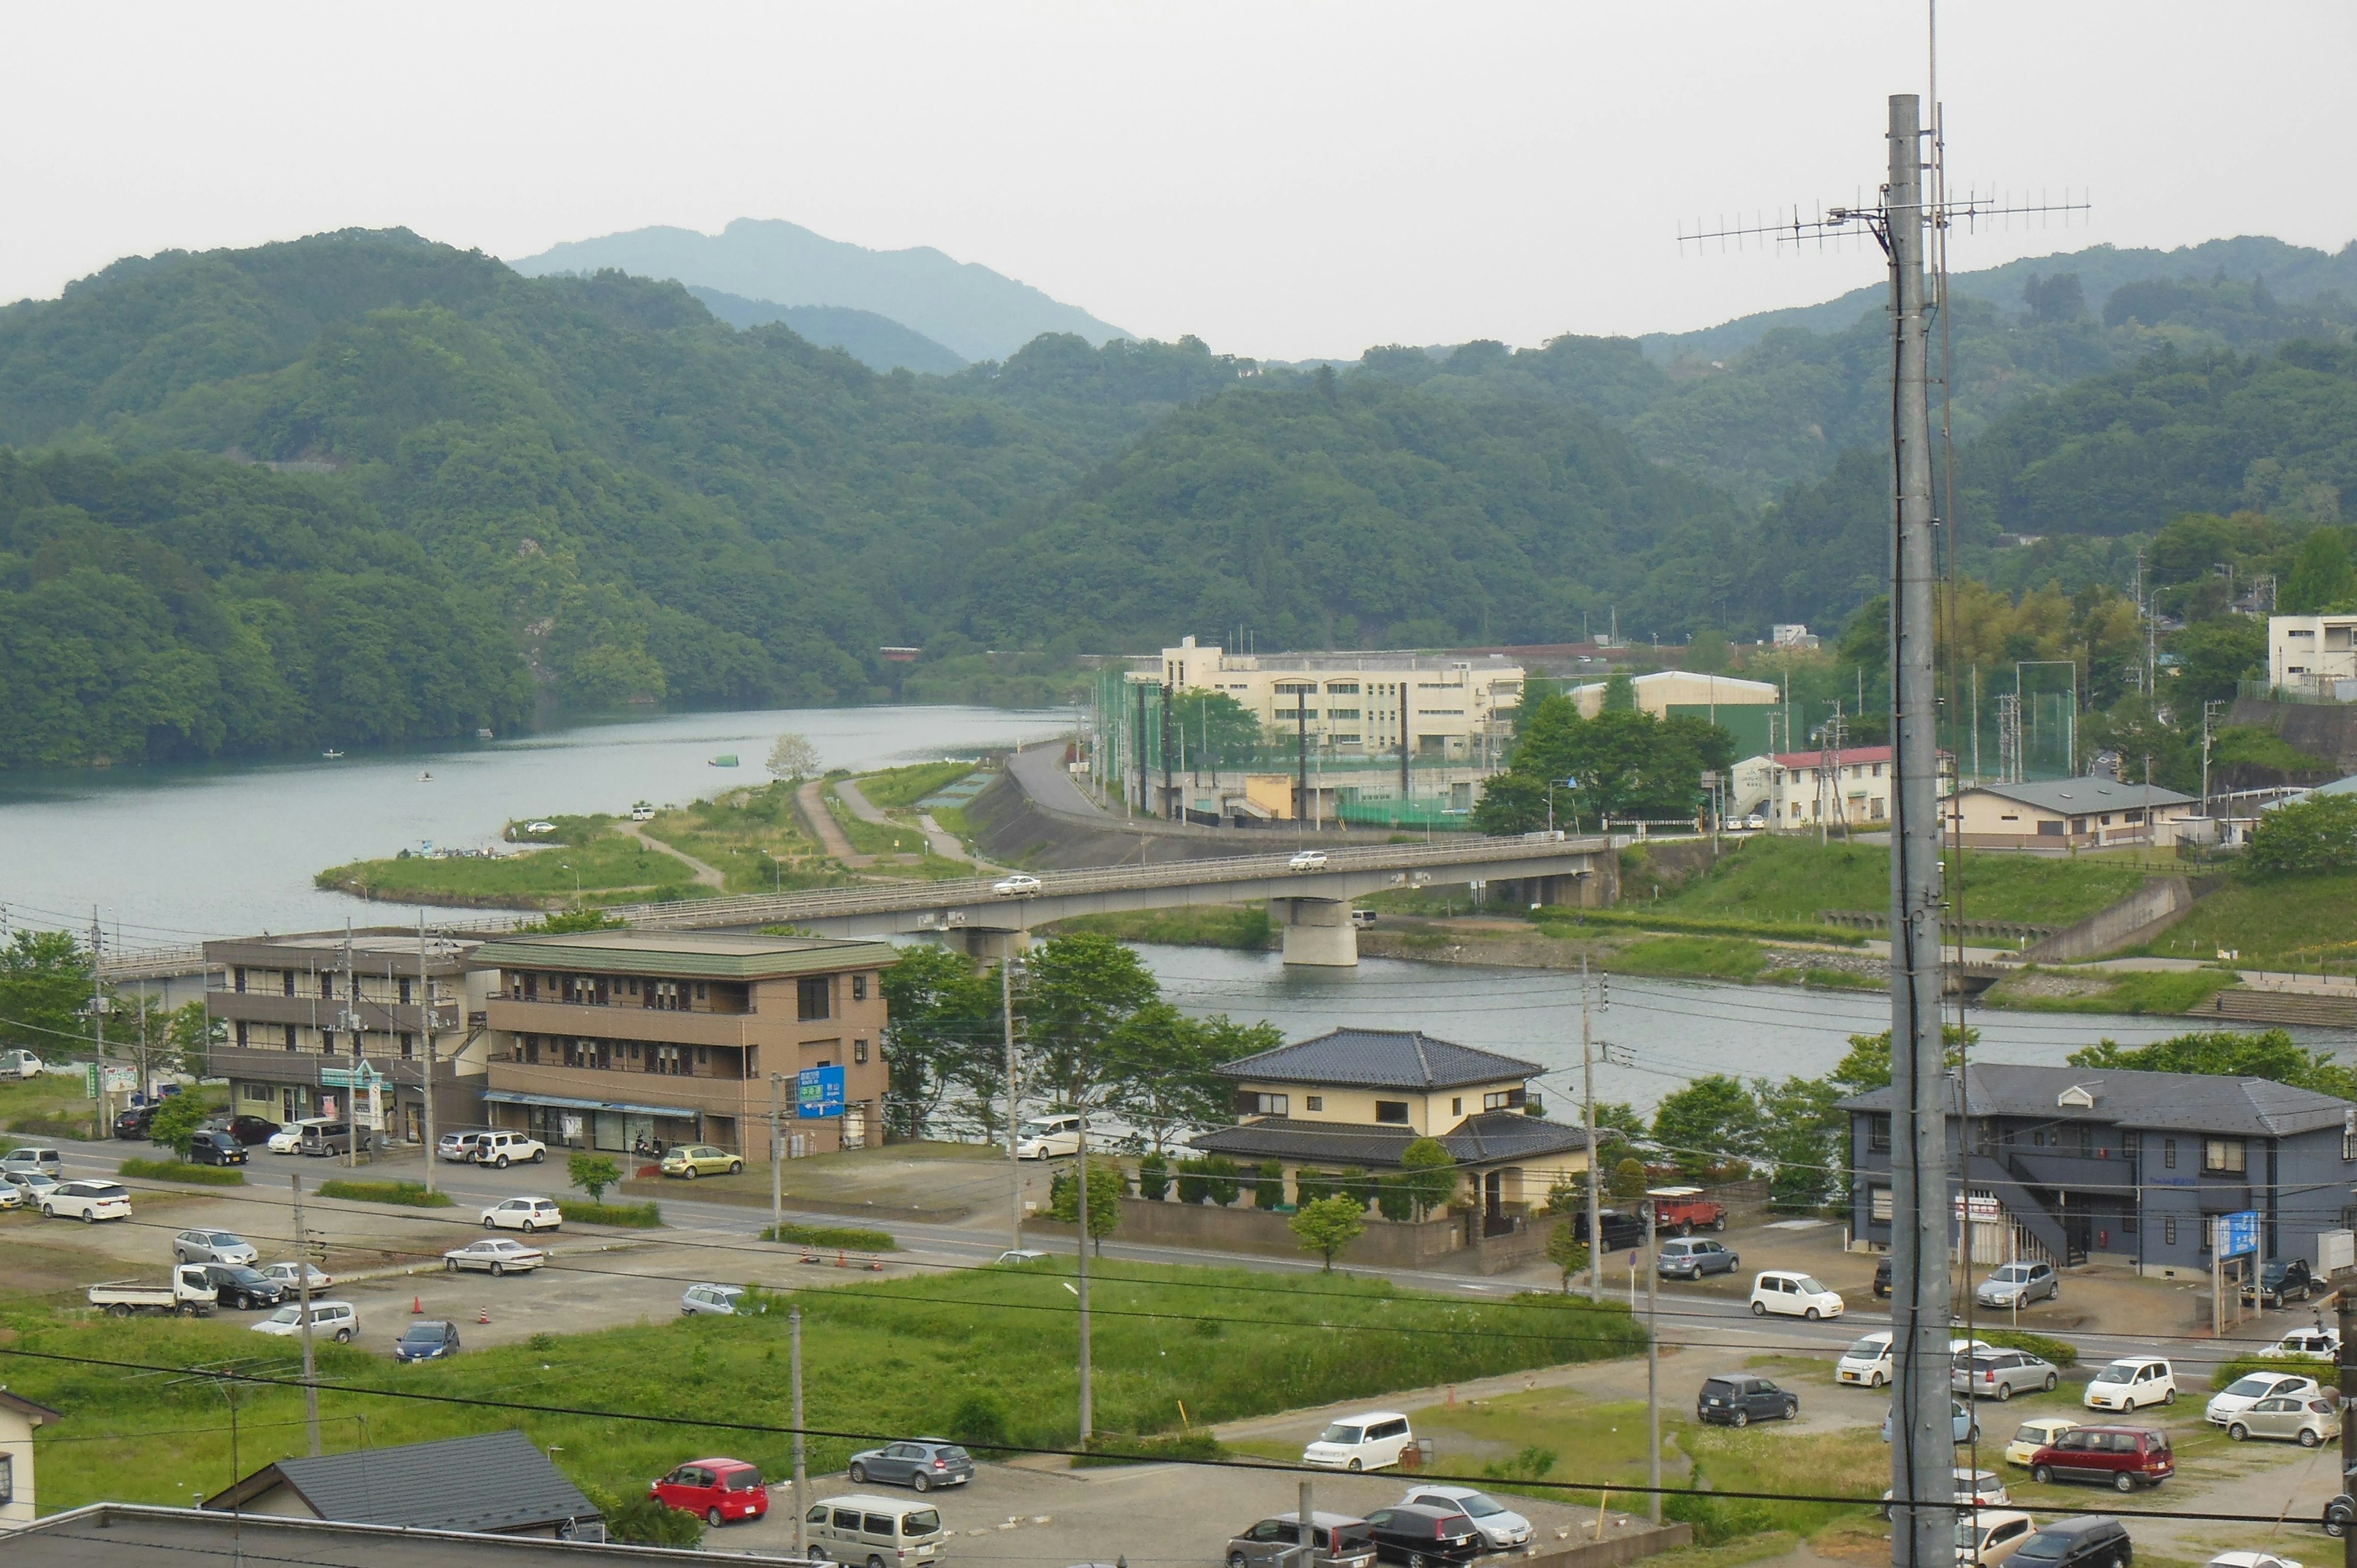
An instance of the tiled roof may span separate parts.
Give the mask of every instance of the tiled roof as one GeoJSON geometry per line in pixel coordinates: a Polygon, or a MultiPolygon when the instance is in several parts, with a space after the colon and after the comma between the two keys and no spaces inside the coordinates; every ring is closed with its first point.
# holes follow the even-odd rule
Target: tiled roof
{"type": "MultiPolygon", "coordinates": [[[[1412,1129],[1393,1126],[1304,1121],[1285,1117],[1266,1117],[1199,1135],[1189,1142],[1197,1151],[1243,1159],[1290,1161],[1319,1166],[1398,1167],[1404,1150],[1420,1136],[1412,1129]]],[[[1493,1112],[1469,1117],[1437,1140],[1462,1165],[1484,1165],[1585,1150],[1587,1132],[1513,1112],[1493,1112]]],[[[1599,1128],[1599,1142],[1610,1141],[1616,1134],[1599,1128]]]]}
{"type": "Polygon", "coordinates": [[[1415,1030],[1338,1028],[1325,1034],[1224,1064],[1218,1070],[1224,1076],[1242,1080],[1427,1091],[1535,1077],[1544,1070],[1542,1065],[1437,1039],[1415,1030]]]}
{"type": "Polygon", "coordinates": [[[208,1509],[242,1506],[284,1481],[323,1520],[445,1530],[502,1532],[599,1519],[599,1511],[523,1433],[511,1429],[479,1435],[314,1457],[289,1457],[256,1472],[206,1503],[208,1509]]]}
{"type": "Polygon", "coordinates": [[[511,937],[487,941],[473,954],[473,966],[555,972],[656,973],[683,976],[747,980],[888,966],[898,961],[898,950],[885,941],[673,932],[619,930],[511,937]]]}
{"type": "MultiPolygon", "coordinates": [[[[2037,1117],[2055,1121],[2083,1121],[2139,1128],[2269,1137],[2341,1126],[2350,1103],[2325,1094],[2262,1079],[2137,1070],[1975,1062],[1969,1066],[1961,1101],[1955,1079],[1949,1079],[1952,1115],[1967,1104],[1972,1116],[2037,1117]],[[2092,1108],[2059,1103],[2058,1097],[2072,1088],[2083,1089],[2094,1099],[2092,1108]]],[[[1845,1110],[1887,1112],[1895,1108],[1895,1091],[1885,1087],[1840,1101],[1845,1110]]]]}
{"type": "Polygon", "coordinates": [[[2056,780],[2017,783],[1981,783],[1975,789],[2040,809],[2066,815],[2190,804],[2193,798],[2161,787],[2124,782],[2115,778],[2093,776],[2056,780]]]}

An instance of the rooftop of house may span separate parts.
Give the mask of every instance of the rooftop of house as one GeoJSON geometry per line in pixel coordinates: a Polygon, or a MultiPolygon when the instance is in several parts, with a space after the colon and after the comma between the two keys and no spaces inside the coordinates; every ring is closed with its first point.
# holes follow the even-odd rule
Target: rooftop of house
{"type": "MultiPolygon", "coordinates": [[[[2322,1093],[2261,1079],[2124,1069],[1974,1062],[1967,1067],[1962,1085],[1949,1078],[1951,1113],[2108,1123],[2133,1128],[2271,1138],[2342,1125],[2351,1103],[2322,1093]]],[[[1895,1108],[1895,1091],[1888,1087],[1843,1100],[1841,1109],[1888,1112],[1895,1108]]]]}
{"type": "MultiPolygon", "coordinates": [[[[1306,1121],[1273,1115],[1205,1133],[1189,1141],[1195,1150],[1243,1159],[1290,1161],[1318,1166],[1397,1167],[1404,1151],[1422,1135],[1408,1127],[1306,1121]]],[[[1510,1163],[1586,1150],[1588,1137],[1584,1128],[1569,1127],[1511,1110],[1473,1114],[1437,1140],[1461,1166],[1510,1163]]],[[[1611,1142],[1618,1134],[1599,1128],[1598,1144],[1611,1142]]]]}
{"type": "MultiPolygon", "coordinates": [[[[1678,670],[1660,670],[1631,677],[1631,686],[1640,693],[1653,686],[1668,684],[1677,687],[1697,686],[1713,689],[1725,700],[1752,703],[1781,701],[1781,691],[1775,683],[1710,672],[1678,670]]],[[[1589,682],[1572,688],[1566,694],[1574,695],[1607,688],[1609,682],[1589,682]]]]}
{"type": "Polygon", "coordinates": [[[237,1510],[282,1484],[292,1488],[318,1518],[342,1522],[423,1529],[500,1532],[599,1519],[599,1511],[524,1434],[511,1429],[471,1436],[313,1457],[285,1457],[251,1474],[204,1502],[207,1510],[237,1510]]]}
{"type": "Polygon", "coordinates": [[[1542,1065],[1437,1039],[1415,1030],[1336,1028],[1328,1033],[1226,1063],[1218,1071],[1237,1080],[1428,1091],[1529,1079],[1544,1072],[1542,1065]]]}
{"type": "Polygon", "coordinates": [[[2111,777],[2090,776],[2065,779],[2017,783],[1982,783],[1966,789],[1964,793],[1986,793],[2041,810],[2066,815],[2190,804],[2193,798],[2158,786],[2128,783],[2111,777]]]}
{"type": "Polygon", "coordinates": [[[800,938],[700,932],[610,930],[510,937],[486,941],[472,957],[475,967],[591,972],[657,972],[691,977],[747,980],[885,967],[898,961],[898,951],[889,942],[852,939],[800,938]]]}
{"type": "MultiPolygon", "coordinates": [[[[122,1568],[125,1563],[162,1563],[174,1554],[189,1561],[297,1563],[312,1568],[529,1568],[544,1563],[576,1568],[662,1568],[662,1564],[711,1565],[714,1556],[701,1551],[350,1523],[328,1520],[102,1502],[43,1517],[9,1536],[8,1561],[42,1564],[44,1568],[122,1568]]],[[[789,1556],[756,1552],[732,1554],[730,1563],[756,1565],[798,1563],[789,1556]]]]}

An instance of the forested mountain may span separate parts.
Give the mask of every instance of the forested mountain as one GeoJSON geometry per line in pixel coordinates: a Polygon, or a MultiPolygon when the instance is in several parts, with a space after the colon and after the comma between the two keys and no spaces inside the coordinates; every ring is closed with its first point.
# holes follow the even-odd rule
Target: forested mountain
{"type": "Polygon", "coordinates": [[[762,300],[748,299],[716,289],[693,285],[687,290],[717,318],[741,329],[780,322],[820,347],[839,348],[874,371],[886,371],[904,368],[919,373],[951,374],[966,367],[966,360],[922,335],[872,312],[834,306],[782,306],[762,300]]]}
{"type": "Polygon", "coordinates": [[[739,219],[716,236],[668,226],[650,228],[565,243],[511,264],[526,276],[617,271],[721,290],[746,298],[786,306],[842,306],[881,315],[973,360],[1005,359],[1042,333],[1072,333],[1097,344],[1130,334],[979,263],[962,263],[931,247],[880,252],[833,240],[787,221],[739,219]]]}

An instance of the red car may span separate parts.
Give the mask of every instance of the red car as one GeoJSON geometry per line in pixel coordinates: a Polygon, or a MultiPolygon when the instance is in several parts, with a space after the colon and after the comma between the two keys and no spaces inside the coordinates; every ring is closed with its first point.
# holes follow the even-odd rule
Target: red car
{"type": "Polygon", "coordinates": [[[2058,1480],[2081,1480],[2109,1483],[2121,1492],[2131,1492],[2140,1485],[2156,1487],[2173,1474],[2173,1458],[2168,1435],[2159,1430],[2128,1426],[2082,1425],[2058,1434],[2053,1443],[2040,1448],[2031,1455],[2031,1477],[2041,1484],[2058,1480]]]}
{"type": "Polygon", "coordinates": [[[649,1496],[664,1506],[701,1515],[715,1529],[730,1520],[760,1519],[767,1514],[768,1494],[758,1466],[726,1456],[689,1461],[651,1486],[649,1496]]]}

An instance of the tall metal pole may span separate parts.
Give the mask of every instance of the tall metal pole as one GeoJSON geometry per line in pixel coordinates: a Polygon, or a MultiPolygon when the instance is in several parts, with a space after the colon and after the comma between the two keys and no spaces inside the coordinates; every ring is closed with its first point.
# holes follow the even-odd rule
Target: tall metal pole
{"type": "Polygon", "coordinates": [[[1076,1254],[1078,1261],[1078,1302],[1079,1446],[1086,1449],[1093,1430],[1089,1257],[1087,1168],[1086,1165],[1087,1113],[1085,1100],[1079,1103],[1079,1126],[1076,1143],[1075,1189],[1077,1217],[1076,1254]]]}
{"type": "Polygon", "coordinates": [[[1582,1033],[1584,1122],[1587,1138],[1587,1234],[1589,1252],[1589,1292],[1592,1304],[1601,1304],[1601,1288],[1599,1187],[1595,1108],[1591,1015],[1591,993],[1587,955],[1582,956],[1581,1024],[1582,1033]]]}
{"type": "MultiPolygon", "coordinates": [[[[2351,1400],[2357,1397],[2357,1302],[2348,1291],[2341,1292],[2337,1306],[2339,1391],[2344,1412],[2349,1409],[2351,1400]]],[[[2341,1463],[2345,1477],[2352,1468],[2357,1468],[2357,1421],[2344,1415],[2341,1437],[2341,1463]]],[[[2343,1529],[2343,1568],[2357,1568],[2357,1529],[2343,1529]]]]}
{"type": "Polygon", "coordinates": [[[299,1333],[301,1346],[305,1407],[309,1455],[320,1456],[322,1446],[315,1369],[313,1328],[310,1313],[311,1297],[308,1234],[304,1219],[302,1176],[298,1175],[290,1175],[296,1239],[297,1288],[300,1312],[299,1333]]]}
{"type": "Polygon", "coordinates": [[[1147,814],[1148,759],[1145,737],[1146,693],[1145,684],[1141,682],[1135,686],[1136,704],[1136,722],[1134,740],[1138,785],[1138,813],[1147,814]]]}
{"type": "Polygon", "coordinates": [[[1162,763],[1165,816],[1175,821],[1183,819],[1183,810],[1173,810],[1175,800],[1171,724],[1172,713],[1171,688],[1167,682],[1160,690],[1159,736],[1162,763]]]}
{"type": "Polygon", "coordinates": [[[1404,811],[1410,795],[1410,693],[1413,683],[1413,660],[1411,657],[1409,670],[1404,674],[1399,692],[1399,755],[1401,796],[1404,811]]]}
{"type": "Polygon", "coordinates": [[[106,1086],[106,1047],[103,1027],[105,1003],[101,966],[102,952],[102,929],[100,922],[97,907],[93,905],[90,943],[91,965],[91,1010],[93,1026],[94,1055],[97,1079],[95,1099],[97,1116],[93,1136],[102,1138],[110,1133],[112,1119],[106,1114],[111,1107],[111,1097],[106,1086]]]}
{"type": "Polygon", "coordinates": [[[1296,1561],[1301,1568],[1315,1568],[1318,1548],[1314,1521],[1313,1481],[1306,1477],[1298,1484],[1297,1545],[1296,1561]]]}
{"type": "Polygon", "coordinates": [[[424,1121],[425,1183],[427,1193],[435,1192],[438,1160],[435,1095],[435,1079],[437,1051],[431,981],[428,973],[425,916],[420,910],[418,959],[419,970],[420,1028],[425,1049],[425,1063],[422,1092],[424,1121]]]}
{"type": "Polygon", "coordinates": [[[792,1436],[792,1478],[794,1500],[793,1552],[796,1557],[806,1557],[807,1481],[804,1427],[802,1325],[802,1313],[798,1305],[790,1310],[790,1360],[792,1436]]]}
{"type": "Polygon", "coordinates": [[[1298,683],[1296,693],[1297,741],[1297,781],[1295,800],[1295,818],[1297,824],[1308,815],[1309,808],[1308,778],[1307,753],[1307,707],[1308,682],[1298,683]]]}
{"type": "Polygon", "coordinates": [[[1010,1176],[1010,1249],[1022,1249],[1022,1177],[1017,1135],[1018,1106],[1017,1066],[1011,999],[1012,949],[1002,961],[1002,1008],[1006,1089],[1006,1138],[1010,1176]]]}
{"type": "Polygon", "coordinates": [[[1950,1498],[1954,1449],[1949,1417],[1951,1281],[1946,1118],[1948,1101],[1940,1016],[1939,840],[1936,786],[1932,453],[1927,399],[1928,360],[1921,101],[1912,93],[1889,98],[1886,234],[1892,280],[1894,523],[1890,636],[1893,760],[1891,1017],[1894,1104],[1902,1123],[1893,1142],[1894,1417],[1892,1424],[1893,1562],[1900,1568],[1951,1568],[1954,1553],[1950,1498]]]}
{"type": "Polygon", "coordinates": [[[1657,1526],[1662,1520],[1661,1440],[1658,1396],[1658,1332],[1657,1324],[1658,1249],[1656,1201],[1650,1194],[1645,1202],[1647,1351],[1647,1402],[1649,1520],[1657,1526]]]}
{"type": "Polygon", "coordinates": [[[782,1240],[782,1166],[784,1133],[782,1130],[781,1105],[782,1075],[774,1072],[770,1075],[771,1099],[770,1151],[772,1176],[772,1218],[771,1240],[782,1240]]]}
{"type": "Polygon", "coordinates": [[[362,1133],[359,1105],[361,1078],[365,1069],[360,1019],[355,999],[356,981],[354,976],[351,924],[348,918],[347,931],[341,952],[341,977],[342,1010],[339,1016],[340,1025],[350,1032],[353,1067],[347,1087],[348,1167],[356,1169],[362,1133]]]}

